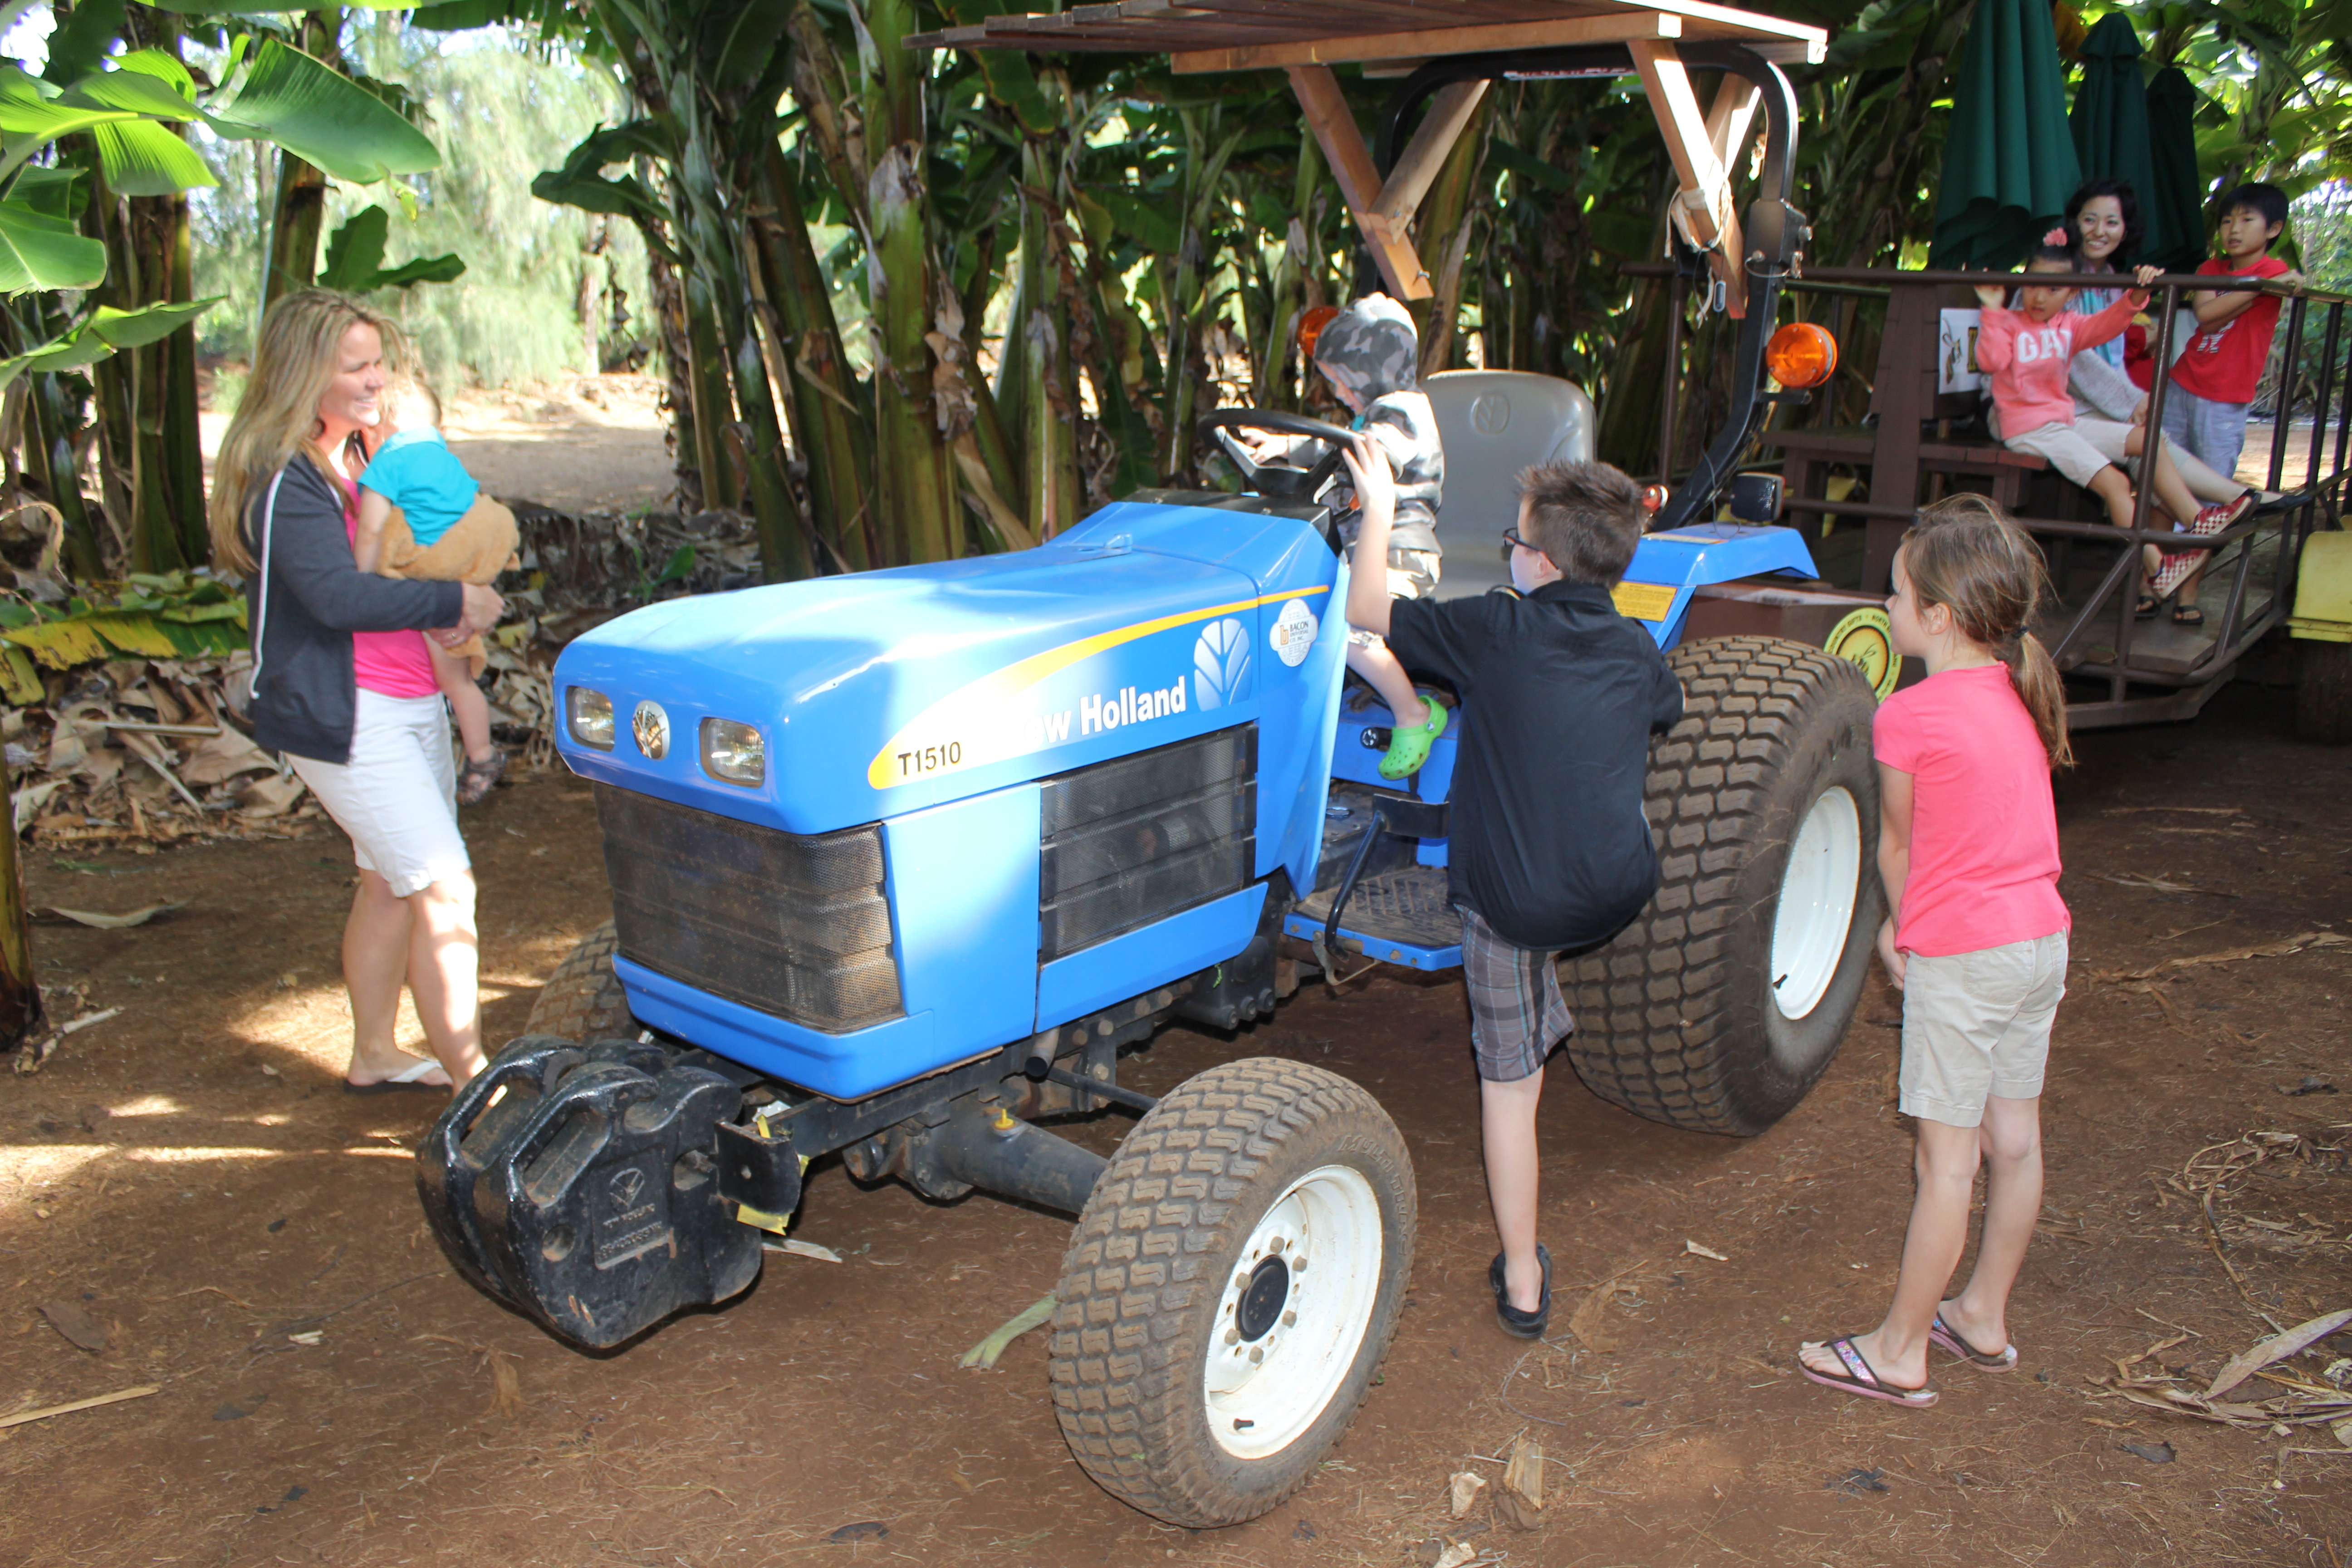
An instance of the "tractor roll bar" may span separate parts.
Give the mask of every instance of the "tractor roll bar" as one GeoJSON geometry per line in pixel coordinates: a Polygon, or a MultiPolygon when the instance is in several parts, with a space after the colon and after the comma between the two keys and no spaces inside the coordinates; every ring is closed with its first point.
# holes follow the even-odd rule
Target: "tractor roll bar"
{"type": "MultiPolygon", "coordinates": [[[[1682,67],[1721,70],[1751,83],[1765,120],[1763,164],[1757,195],[1750,205],[1737,262],[1748,285],[1736,352],[1734,385],[1748,385],[1754,394],[1731,417],[1684,484],[1676,487],[1653,525],[1658,531],[1672,528],[1710,510],[1768,404],[1762,372],[1765,348],[1775,323],[1781,284],[1800,259],[1810,233],[1803,216],[1790,205],[1798,122],[1793,89],[1781,69],[1743,44],[1694,42],[1677,49],[1682,67]]],[[[1377,165],[1385,178],[1403,155],[1406,134],[1414,112],[1444,89],[1462,83],[1622,75],[1649,70],[1635,44],[1606,44],[1508,51],[1433,59],[1412,73],[1393,91],[1381,116],[1377,165]]],[[[1671,110],[1654,104],[1662,118],[1671,110]]]]}

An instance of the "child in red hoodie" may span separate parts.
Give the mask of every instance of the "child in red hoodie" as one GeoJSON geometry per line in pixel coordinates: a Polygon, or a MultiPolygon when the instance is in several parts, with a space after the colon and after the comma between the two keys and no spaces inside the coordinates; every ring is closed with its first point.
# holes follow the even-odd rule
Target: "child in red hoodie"
{"type": "MultiPolygon", "coordinates": [[[[2130,528],[2135,500],[2130,480],[2074,429],[2074,400],[2066,381],[2074,353],[2116,336],[2148,302],[2146,286],[2161,269],[2144,266],[2135,272],[2137,286],[2093,316],[2067,312],[2074,288],[2028,283],[2018,290],[2019,309],[2006,309],[2004,290],[1993,285],[1977,289],[1983,308],[1977,353],[1978,363],[1990,374],[1997,434],[2011,449],[2033,453],[2100,499],[2116,527],[2130,528]]],[[[2156,501],[2179,527],[2203,535],[2220,531],[2251,500],[2200,509],[2160,444],[2150,474],[2156,501]]],[[[2193,570],[2201,558],[2193,552],[2168,554],[2145,546],[2146,581],[2137,613],[2152,615],[2159,600],[2193,570]]],[[[2077,268],[2063,230],[2053,230],[2029,258],[2026,272],[2066,273],[2077,268]]],[[[2142,453],[2147,433],[2136,430],[2126,450],[2137,458],[2142,453]]]]}

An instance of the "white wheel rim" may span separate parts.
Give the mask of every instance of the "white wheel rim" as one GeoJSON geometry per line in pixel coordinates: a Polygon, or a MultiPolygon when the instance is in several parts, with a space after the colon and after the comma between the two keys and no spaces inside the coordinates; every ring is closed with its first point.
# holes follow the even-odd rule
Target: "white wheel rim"
{"type": "Polygon", "coordinates": [[[1327,1408],[1355,1361],[1371,1318],[1381,1270],[1383,1239],[1379,1203],[1370,1182],[1355,1169],[1337,1164],[1319,1167],[1297,1180],[1267,1208],[1225,1275],[1202,1373],[1209,1427],[1222,1449],[1239,1459],[1257,1459],[1280,1452],[1298,1438],[1327,1408]],[[1278,1308],[1255,1339],[1243,1334],[1268,1315],[1269,1276],[1281,1285],[1278,1308]]]}
{"type": "Polygon", "coordinates": [[[1773,927],[1769,982],[1775,1005],[1785,1018],[1803,1018],[1818,1005],[1834,978],[1851,928],[1862,867],[1861,816],[1853,795],[1843,786],[1827,789],[1810,807],[1792,844],[1780,886],[1773,927]]]}

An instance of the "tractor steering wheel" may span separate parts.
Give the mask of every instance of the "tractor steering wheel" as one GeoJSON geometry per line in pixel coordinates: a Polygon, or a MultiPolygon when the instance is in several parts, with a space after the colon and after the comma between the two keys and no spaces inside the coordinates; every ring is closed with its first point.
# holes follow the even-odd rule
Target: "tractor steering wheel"
{"type": "Polygon", "coordinates": [[[1340,466],[1343,451],[1352,438],[1351,431],[1322,420],[1281,411],[1232,408],[1213,411],[1201,419],[1197,428],[1204,437],[1213,436],[1241,471],[1245,489],[1276,500],[1311,502],[1340,466]],[[1278,464],[1260,464],[1227,431],[1232,427],[1255,428],[1320,439],[1329,445],[1331,450],[1311,469],[1299,469],[1278,464]]]}

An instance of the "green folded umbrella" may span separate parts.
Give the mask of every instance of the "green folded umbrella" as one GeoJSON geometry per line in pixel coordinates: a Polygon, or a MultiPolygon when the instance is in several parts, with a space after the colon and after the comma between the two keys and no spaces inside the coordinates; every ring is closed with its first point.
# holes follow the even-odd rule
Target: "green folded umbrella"
{"type": "Polygon", "coordinates": [[[2182,69],[2174,66],[2158,73],[2147,89],[2152,185],[2137,190],[2148,233],[2138,259],[2173,272],[2191,272],[2210,253],[2204,203],[2205,182],[2200,174],[2193,120],[2199,100],[2198,91],[2182,69]]]}
{"type": "Polygon", "coordinates": [[[2042,0],[1981,0],[1969,28],[1954,98],[1929,261],[1930,268],[2007,268],[2021,259],[2042,235],[2062,218],[2064,202],[2081,182],[2080,166],[2067,121],[2063,65],[2059,58],[2050,6],[2042,0]]]}
{"type": "Polygon", "coordinates": [[[2151,155],[2148,98],[2140,69],[2141,44],[2127,16],[2111,12],[2092,28],[2078,52],[2084,72],[2070,117],[2072,137],[2084,180],[2115,179],[2130,184],[2147,232],[2136,256],[2117,258],[2118,261],[2139,261],[2177,250],[2179,237],[2171,214],[2155,208],[2156,173],[2151,155]]]}

